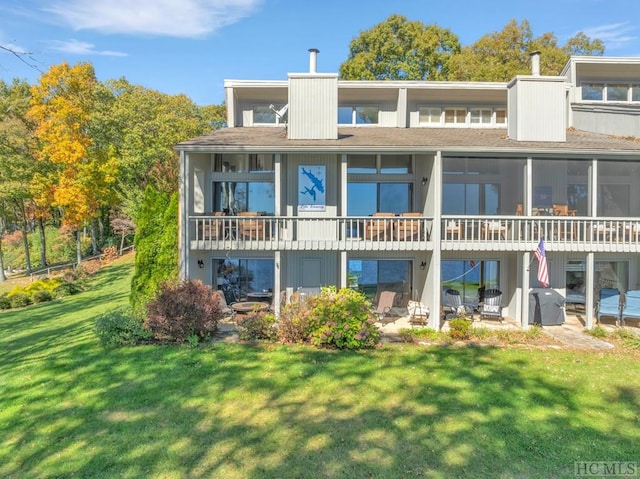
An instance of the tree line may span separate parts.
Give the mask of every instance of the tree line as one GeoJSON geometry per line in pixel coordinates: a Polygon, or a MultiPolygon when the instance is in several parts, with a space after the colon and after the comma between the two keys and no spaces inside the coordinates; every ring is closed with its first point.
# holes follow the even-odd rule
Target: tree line
{"type": "Polygon", "coordinates": [[[15,79],[10,83],[0,81],[0,280],[4,279],[2,235],[17,229],[21,231],[24,250],[24,269],[31,271],[33,253],[29,249],[28,234],[35,233],[40,236],[38,265],[47,266],[45,225],[53,225],[76,236],[77,261],[81,260],[80,236],[83,231],[90,240],[93,254],[97,254],[107,238],[120,237],[133,232],[143,207],[147,190],[170,196],[178,190],[178,159],[174,147],[178,142],[209,132],[214,124],[222,124],[226,118],[224,105],[197,106],[185,95],[169,95],[131,83],[123,78],[101,82],[96,77],[93,66],[89,63],[80,63],[73,66],[64,63],[50,67],[33,86],[23,80],[15,79]]]}

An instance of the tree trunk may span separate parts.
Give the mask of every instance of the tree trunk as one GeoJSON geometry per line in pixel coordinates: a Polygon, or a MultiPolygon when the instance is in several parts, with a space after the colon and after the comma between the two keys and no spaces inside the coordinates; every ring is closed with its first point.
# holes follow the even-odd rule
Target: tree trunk
{"type": "Polygon", "coordinates": [[[123,252],[125,237],[125,233],[123,230],[121,237],[120,248],[119,255],[122,256],[123,252]]]}
{"type": "Polygon", "coordinates": [[[40,254],[41,264],[42,268],[47,266],[46,249],[46,240],[44,222],[41,216],[38,220],[38,225],[41,247],[40,254]]]}
{"type": "Polygon", "coordinates": [[[92,250],[92,254],[93,256],[97,256],[99,252],[98,251],[98,247],[97,236],[98,232],[97,225],[97,221],[95,218],[91,220],[91,230],[92,250]]]}
{"type": "Polygon", "coordinates": [[[29,245],[28,242],[28,222],[25,209],[22,200],[15,200],[16,209],[19,213],[21,220],[21,228],[23,244],[25,255],[25,268],[27,273],[30,274],[32,270],[31,266],[29,245]]]}
{"type": "Polygon", "coordinates": [[[4,267],[3,257],[2,244],[2,234],[3,228],[0,228],[0,282],[3,282],[7,279],[5,274],[4,267]]]}
{"type": "Polygon", "coordinates": [[[79,228],[76,233],[76,246],[77,262],[78,266],[79,266],[82,260],[82,256],[81,237],[81,231],[79,228]]]}

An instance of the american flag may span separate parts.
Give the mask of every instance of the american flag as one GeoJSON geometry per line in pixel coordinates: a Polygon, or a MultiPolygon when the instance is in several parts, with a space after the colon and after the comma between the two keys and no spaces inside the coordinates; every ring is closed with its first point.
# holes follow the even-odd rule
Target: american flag
{"type": "Polygon", "coordinates": [[[544,288],[549,287],[549,279],[545,249],[544,244],[544,238],[541,238],[537,248],[535,252],[535,256],[538,261],[538,271],[537,276],[538,280],[544,288]]]}

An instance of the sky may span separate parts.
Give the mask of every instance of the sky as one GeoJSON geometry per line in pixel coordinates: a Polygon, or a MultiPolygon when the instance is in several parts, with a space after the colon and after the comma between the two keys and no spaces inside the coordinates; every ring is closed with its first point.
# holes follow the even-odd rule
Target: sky
{"type": "Polygon", "coordinates": [[[129,82],[170,94],[185,94],[199,105],[219,104],[224,101],[224,80],[287,80],[287,74],[309,71],[309,48],[318,48],[317,72],[337,73],[341,63],[347,59],[350,41],[396,12],[409,20],[446,27],[458,36],[462,45],[470,45],[485,34],[501,30],[509,20],[528,20],[535,36],[548,32],[555,33],[561,46],[578,31],[605,41],[605,56],[640,56],[640,0],[439,0],[19,0],[0,0],[0,46],[28,54],[18,57],[0,48],[0,80],[9,81],[18,77],[37,84],[40,75],[53,64],[91,62],[100,81],[125,77],[129,82]]]}

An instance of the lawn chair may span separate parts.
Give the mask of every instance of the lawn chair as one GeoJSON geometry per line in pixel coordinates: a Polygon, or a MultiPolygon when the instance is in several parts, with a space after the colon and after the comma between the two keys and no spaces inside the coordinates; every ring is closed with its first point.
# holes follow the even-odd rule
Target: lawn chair
{"type": "Polygon", "coordinates": [[[502,292],[497,289],[486,289],[484,293],[484,301],[480,313],[480,319],[488,319],[497,318],[502,323],[503,319],[502,312],[502,292]]]}
{"type": "Polygon", "coordinates": [[[419,300],[420,296],[417,292],[417,290],[414,290],[414,296],[412,300],[408,301],[407,307],[409,315],[409,322],[412,327],[416,325],[419,326],[425,326],[428,324],[428,320],[430,312],[429,308],[419,300]]]}
{"type": "Polygon", "coordinates": [[[219,299],[221,312],[224,318],[228,318],[234,321],[236,313],[228,304],[225,298],[224,292],[222,290],[218,290],[214,291],[214,295],[218,297],[219,299]]]}
{"type": "Polygon", "coordinates": [[[620,290],[613,288],[601,288],[599,292],[599,299],[596,308],[596,317],[598,324],[603,316],[615,318],[617,324],[618,322],[619,324],[621,312],[621,299],[620,290]]]}
{"type": "Polygon", "coordinates": [[[377,315],[380,322],[382,322],[387,315],[390,314],[395,301],[396,292],[390,291],[382,291],[380,294],[377,305],[373,312],[373,313],[377,315]]]}
{"type": "Polygon", "coordinates": [[[640,290],[630,290],[625,295],[625,299],[624,304],[621,315],[621,322],[624,324],[625,319],[640,319],[640,290]]]}
{"type": "Polygon", "coordinates": [[[447,320],[462,314],[466,316],[473,313],[462,303],[462,298],[459,291],[450,288],[445,290],[444,297],[443,307],[445,314],[445,320],[447,320]]]}

